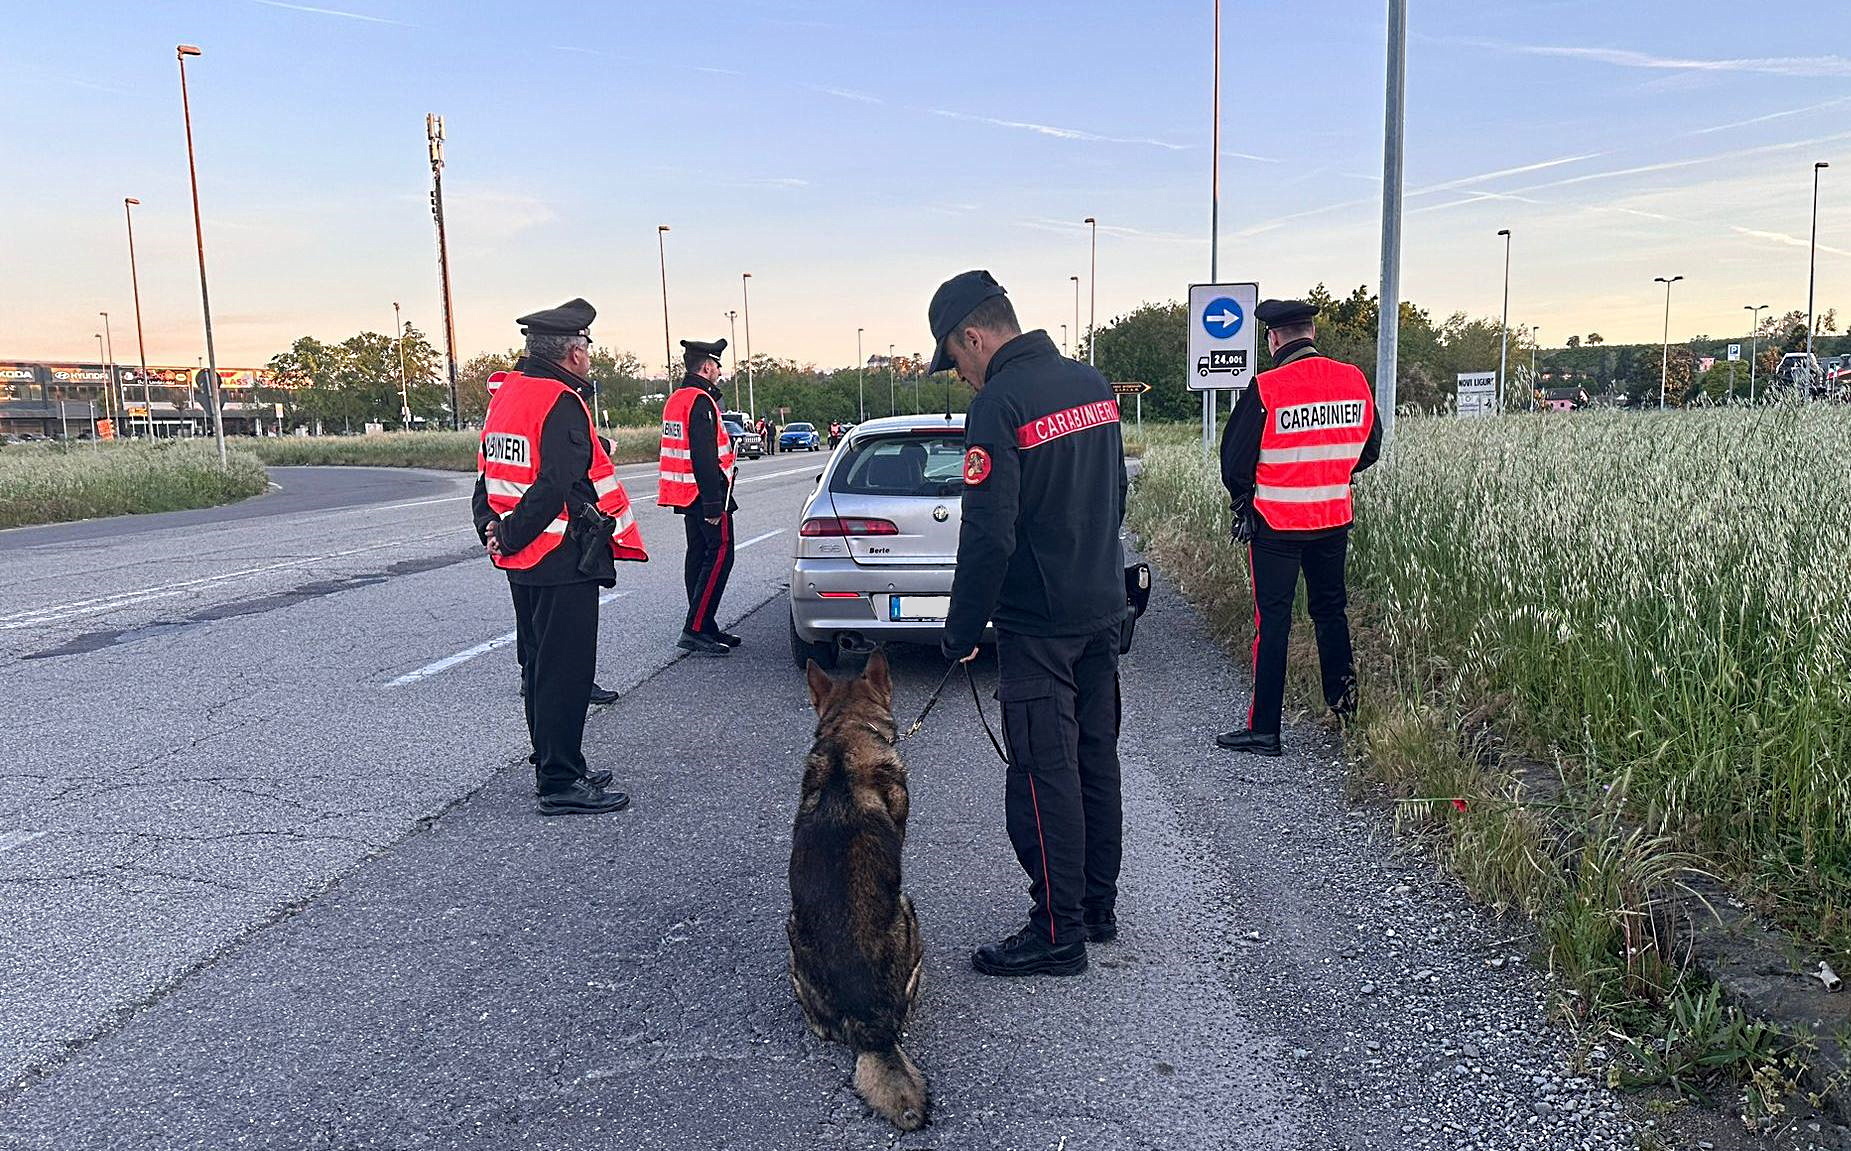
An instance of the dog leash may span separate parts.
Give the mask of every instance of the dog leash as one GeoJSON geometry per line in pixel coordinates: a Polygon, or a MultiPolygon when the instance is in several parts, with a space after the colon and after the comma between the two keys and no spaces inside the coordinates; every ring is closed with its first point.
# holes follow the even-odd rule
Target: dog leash
{"type": "Polygon", "coordinates": [[[907,742],[919,733],[930,713],[937,704],[953,673],[962,666],[978,716],[988,738],[1000,761],[1007,767],[1011,763],[987,717],[969,662],[952,662],[929,697],[918,718],[894,743],[907,742]]]}

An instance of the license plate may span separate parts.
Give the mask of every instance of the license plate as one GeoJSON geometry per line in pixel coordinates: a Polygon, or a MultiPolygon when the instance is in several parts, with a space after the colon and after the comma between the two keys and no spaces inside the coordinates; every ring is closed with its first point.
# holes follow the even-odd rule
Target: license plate
{"type": "Polygon", "coordinates": [[[890,622],[931,622],[942,623],[948,614],[951,598],[940,596],[905,596],[895,595],[890,597],[890,622]]]}

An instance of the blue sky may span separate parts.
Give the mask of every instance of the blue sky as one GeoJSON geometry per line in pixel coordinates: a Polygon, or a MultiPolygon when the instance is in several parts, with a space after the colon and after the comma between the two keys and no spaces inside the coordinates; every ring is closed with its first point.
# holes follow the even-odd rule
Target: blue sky
{"type": "MultiPolygon", "coordinates": [[[[1073,325],[1072,275],[1088,276],[1086,215],[1099,218],[1099,320],[1208,279],[1210,0],[931,5],[823,0],[574,4],[376,0],[169,0],[71,5],[6,0],[10,74],[0,118],[0,357],[95,357],[96,311],[110,311],[118,359],[132,359],[132,316],[120,198],[133,195],[150,361],[191,361],[202,345],[174,44],[205,49],[188,64],[220,364],[258,364],[293,338],[389,329],[394,299],[428,332],[439,327],[423,114],[442,112],[448,129],[446,181],[461,354],[511,345],[516,314],[582,294],[599,307],[598,340],[660,360],[662,319],[655,225],[666,222],[670,317],[676,339],[722,336],[750,270],[753,350],[831,365],[853,363],[857,326],[869,352],[925,350],[925,303],[941,278],[970,266],[993,270],[1032,326],[1073,325]]],[[[1819,303],[1851,308],[1851,3],[1776,0],[1750,7],[1713,0],[1411,0],[1404,296],[1436,313],[1497,314],[1503,251],[1497,228],[1513,229],[1512,323],[1539,325],[1546,345],[1575,333],[1655,340],[1664,302],[1653,276],[1678,274],[1673,336],[1743,329],[1745,304],[1805,307],[1812,161],[1827,160],[1820,217],[1819,303]]],[[[1377,282],[1384,17],[1380,0],[1224,0],[1222,279],[1258,279],[1267,295],[1377,282]]]]}

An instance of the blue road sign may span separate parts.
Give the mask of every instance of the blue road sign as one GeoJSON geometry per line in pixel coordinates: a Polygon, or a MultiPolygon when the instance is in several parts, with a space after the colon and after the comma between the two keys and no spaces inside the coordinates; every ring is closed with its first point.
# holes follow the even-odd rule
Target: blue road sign
{"type": "Polygon", "coordinates": [[[1239,303],[1232,298],[1223,296],[1215,299],[1203,310],[1202,321],[1205,330],[1213,339],[1230,339],[1240,331],[1244,321],[1244,312],[1239,303]]]}

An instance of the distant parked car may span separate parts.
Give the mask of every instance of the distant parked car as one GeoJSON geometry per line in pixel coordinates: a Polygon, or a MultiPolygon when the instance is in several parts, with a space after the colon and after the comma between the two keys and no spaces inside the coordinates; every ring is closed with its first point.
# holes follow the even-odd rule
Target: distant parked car
{"type": "Polygon", "coordinates": [[[799,422],[786,425],[779,437],[779,451],[799,450],[818,451],[822,446],[822,437],[811,423],[799,422]]]}
{"type": "Polygon", "coordinates": [[[765,450],[763,438],[756,432],[751,430],[735,420],[729,418],[724,420],[724,426],[737,454],[753,459],[761,458],[765,450]]]}

